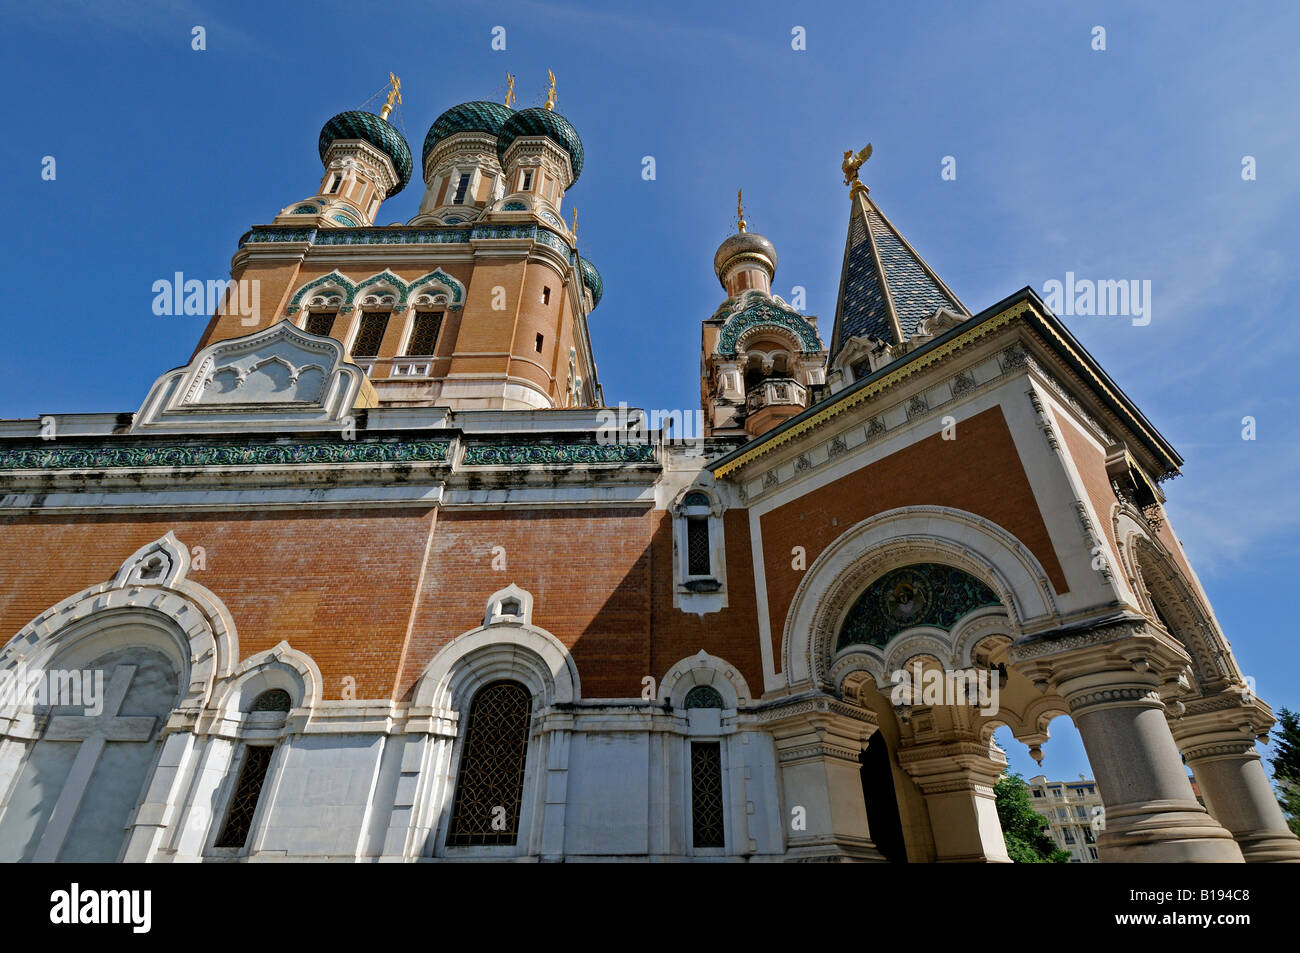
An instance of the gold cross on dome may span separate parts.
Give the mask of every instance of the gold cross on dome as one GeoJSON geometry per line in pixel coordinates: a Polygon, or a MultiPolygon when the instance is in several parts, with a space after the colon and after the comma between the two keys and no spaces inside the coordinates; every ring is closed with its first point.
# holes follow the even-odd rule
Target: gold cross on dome
{"type": "Polygon", "coordinates": [[[548,74],[549,86],[545,108],[549,111],[553,111],[556,104],[556,81],[553,71],[548,69],[548,74]]]}
{"type": "Polygon", "coordinates": [[[515,98],[514,89],[515,80],[514,76],[508,73],[507,76],[507,89],[504,104],[508,109],[511,106],[515,98]]]}
{"type": "Polygon", "coordinates": [[[742,200],[743,190],[738,189],[737,198],[737,219],[739,232],[744,233],[746,230],[747,224],[744,218],[742,200]]]}
{"type": "Polygon", "coordinates": [[[402,102],[400,91],[401,87],[401,83],[400,78],[390,71],[390,89],[385,103],[380,112],[380,118],[386,120],[391,112],[395,104],[402,102]]]}

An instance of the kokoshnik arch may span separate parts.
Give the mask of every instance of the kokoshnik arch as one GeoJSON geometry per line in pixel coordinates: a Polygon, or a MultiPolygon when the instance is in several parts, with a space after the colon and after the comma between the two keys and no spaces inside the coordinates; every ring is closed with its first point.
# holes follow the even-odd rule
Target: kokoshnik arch
{"type": "Polygon", "coordinates": [[[416,171],[409,145],[382,113],[342,112],[321,129],[321,185],[239,239],[230,277],[259,283],[261,312],[213,315],[188,363],[160,375],[137,412],[59,415],[51,441],[40,420],[0,421],[0,674],[102,672],[105,698],[97,712],[6,696],[0,709],[0,859],[61,861],[607,859],[1008,861],[991,791],[1007,760],[991,738],[1003,724],[1040,758],[1055,716],[1077,724],[1106,805],[1100,858],[1111,861],[1300,861],[1255,749],[1273,715],[1250,691],[1161,504],[1182,458],[1028,288],[972,314],[884,215],[858,176],[869,150],[844,156],[849,214],[839,297],[830,330],[771,293],[777,249],[740,220],[713,260],[726,300],[700,307],[704,447],[598,438],[605,414],[588,328],[605,289],[561,208],[586,159],[578,131],[557,111],[554,85],[543,109],[480,101],[454,105],[432,123],[420,154],[425,195],[412,221],[378,228],[377,211],[416,171]],[[999,707],[892,703],[891,672],[915,667],[983,672],[1000,682],[999,707]]]}

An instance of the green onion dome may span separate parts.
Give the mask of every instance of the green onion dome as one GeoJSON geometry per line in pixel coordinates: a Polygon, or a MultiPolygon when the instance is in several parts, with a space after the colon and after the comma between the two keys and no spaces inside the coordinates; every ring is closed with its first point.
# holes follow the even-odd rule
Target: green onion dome
{"type": "Polygon", "coordinates": [[[504,123],[498,135],[497,151],[499,160],[503,158],[509,147],[518,137],[543,136],[549,138],[567,151],[571,161],[574,183],[578,178],[582,169],[584,158],[584,150],[581,140],[573,126],[562,116],[550,110],[537,107],[516,112],[504,123]]]}
{"type": "Polygon", "coordinates": [[[503,125],[513,114],[513,110],[499,103],[484,101],[473,101],[454,106],[442,113],[431,126],[425,138],[422,153],[422,164],[427,161],[429,155],[441,141],[454,134],[468,132],[477,132],[498,136],[503,125]]]}
{"type": "Polygon", "coordinates": [[[585,258],[579,257],[578,261],[582,278],[582,282],[591,292],[593,304],[593,308],[599,304],[603,293],[603,281],[598,271],[592,263],[585,258]]]}
{"type": "Polygon", "coordinates": [[[409,182],[412,171],[412,158],[408,144],[400,132],[387,121],[372,113],[356,110],[341,113],[331,118],[321,130],[318,145],[320,158],[324,161],[329,147],[337,140],[363,140],[389,157],[397,174],[398,181],[394,188],[388,193],[388,197],[401,191],[409,182]]]}

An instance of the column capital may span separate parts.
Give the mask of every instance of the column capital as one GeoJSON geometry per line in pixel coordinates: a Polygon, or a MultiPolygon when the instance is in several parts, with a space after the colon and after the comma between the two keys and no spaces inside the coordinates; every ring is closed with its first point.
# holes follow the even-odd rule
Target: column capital
{"type": "Polygon", "coordinates": [[[925,795],[964,790],[989,792],[1007,767],[1006,755],[990,743],[967,738],[924,743],[901,748],[898,753],[899,765],[914,781],[925,795]]]}
{"type": "Polygon", "coordinates": [[[773,736],[780,763],[788,763],[811,759],[830,757],[858,764],[858,757],[877,728],[877,719],[874,712],[843,702],[828,695],[817,693],[793,697],[759,713],[758,723],[773,736]]]}
{"type": "Polygon", "coordinates": [[[1042,633],[1014,644],[1009,655],[1011,667],[1031,680],[1042,691],[1056,690],[1067,702],[1073,715],[1099,708],[1118,706],[1163,707],[1162,694],[1170,699],[1190,690],[1191,659],[1181,644],[1169,634],[1149,624],[1145,618],[1123,613],[1101,620],[1042,633]]]}

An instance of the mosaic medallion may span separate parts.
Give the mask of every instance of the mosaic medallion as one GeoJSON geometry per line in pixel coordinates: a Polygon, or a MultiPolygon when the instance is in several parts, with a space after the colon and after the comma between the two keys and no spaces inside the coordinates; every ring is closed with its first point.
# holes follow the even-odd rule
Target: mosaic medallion
{"type": "Polygon", "coordinates": [[[949,630],[963,617],[980,608],[999,605],[1000,601],[992,589],[974,577],[956,568],[940,564],[926,563],[912,565],[892,570],[872,583],[857,599],[850,610],[841,629],[836,646],[837,651],[849,645],[864,644],[883,647],[896,635],[909,628],[927,626],[949,630]]]}

